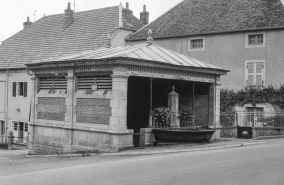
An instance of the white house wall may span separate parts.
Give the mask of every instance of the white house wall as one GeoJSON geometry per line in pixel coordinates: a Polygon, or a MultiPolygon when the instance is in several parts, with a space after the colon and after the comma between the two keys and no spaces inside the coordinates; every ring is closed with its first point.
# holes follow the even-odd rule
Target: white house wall
{"type": "MultiPolygon", "coordinates": [[[[29,76],[26,72],[26,70],[12,70],[8,75],[8,80],[7,77],[7,70],[3,71],[1,71],[0,76],[0,120],[6,122],[6,126],[8,126],[7,132],[12,131],[13,131],[13,122],[29,122],[30,106],[30,100],[32,95],[31,76],[29,76]],[[27,82],[27,97],[20,96],[16,97],[13,97],[13,82],[27,82]],[[8,99],[6,98],[6,94],[7,92],[8,99]],[[8,88],[6,88],[6,87],[6,82],[8,86],[8,88]]],[[[14,132],[14,135],[17,135],[17,132],[14,132]]],[[[26,133],[23,135],[25,136],[28,134],[26,133]]]]}

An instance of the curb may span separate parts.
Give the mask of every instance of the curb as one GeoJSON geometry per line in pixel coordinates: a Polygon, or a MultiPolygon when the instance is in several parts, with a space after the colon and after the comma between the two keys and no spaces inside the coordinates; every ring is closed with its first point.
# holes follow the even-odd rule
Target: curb
{"type": "Polygon", "coordinates": [[[221,149],[225,148],[229,148],[240,147],[254,145],[265,144],[268,142],[252,142],[250,143],[243,143],[237,144],[227,145],[212,147],[202,148],[188,149],[170,150],[157,151],[143,152],[124,153],[112,153],[102,154],[100,155],[107,156],[127,156],[144,155],[162,154],[173,153],[190,152],[200,151],[209,150],[221,149]]]}
{"type": "Polygon", "coordinates": [[[260,136],[252,139],[254,140],[258,140],[271,139],[279,139],[284,138],[284,135],[273,135],[269,136],[260,136]]]}

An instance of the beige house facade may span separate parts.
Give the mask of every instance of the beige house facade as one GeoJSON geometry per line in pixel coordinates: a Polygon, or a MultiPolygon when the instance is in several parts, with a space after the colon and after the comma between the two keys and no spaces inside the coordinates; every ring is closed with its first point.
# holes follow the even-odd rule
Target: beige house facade
{"type": "Polygon", "coordinates": [[[164,14],[152,22],[135,33],[126,38],[126,44],[136,44],[143,41],[147,36],[148,29],[152,29],[153,37],[156,43],[162,46],[204,61],[209,61],[213,64],[230,70],[230,73],[222,78],[222,88],[226,88],[235,90],[239,90],[247,86],[263,86],[274,85],[279,86],[284,83],[282,69],[283,65],[284,33],[284,6],[280,0],[252,1],[214,0],[209,2],[205,0],[185,0],[180,3],[164,14]]]}

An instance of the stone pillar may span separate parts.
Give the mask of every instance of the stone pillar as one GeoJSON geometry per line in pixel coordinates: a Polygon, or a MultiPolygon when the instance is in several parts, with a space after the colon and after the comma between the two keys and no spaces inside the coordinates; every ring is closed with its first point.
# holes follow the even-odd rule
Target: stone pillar
{"type": "Polygon", "coordinates": [[[74,101],[75,97],[74,98],[75,91],[74,86],[75,88],[74,81],[74,75],[73,68],[69,69],[68,70],[68,76],[66,77],[67,81],[67,96],[65,99],[66,112],[65,115],[65,124],[66,122],[65,129],[65,136],[66,136],[70,137],[65,139],[67,139],[66,143],[67,147],[65,150],[67,152],[72,150],[73,140],[74,139],[73,134],[73,130],[74,118],[75,112],[74,112],[76,101],[74,101]]]}
{"type": "MultiPolygon", "coordinates": [[[[176,112],[178,111],[179,103],[179,94],[177,94],[174,90],[175,89],[173,85],[173,89],[168,95],[168,107],[172,112],[176,112]]],[[[176,117],[172,117],[171,120],[170,127],[175,128],[180,127],[179,121],[176,117]]]]}
{"type": "Polygon", "coordinates": [[[119,70],[115,70],[113,71],[112,80],[112,91],[113,95],[110,101],[110,103],[112,114],[110,118],[110,122],[109,129],[119,131],[127,130],[127,94],[128,76],[126,72],[127,71],[119,70]]]}
{"type": "Polygon", "coordinates": [[[29,119],[30,123],[30,128],[29,133],[30,133],[28,137],[30,137],[29,140],[29,141],[33,141],[35,137],[35,127],[34,125],[36,117],[36,101],[37,87],[38,89],[36,81],[37,79],[38,78],[34,77],[32,78],[31,79],[31,88],[32,86],[31,93],[32,94],[31,101],[31,110],[30,121],[29,119]]]}
{"type": "Polygon", "coordinates": [[[214,134],[213,139],[220,139],[220,132],[221,128],[220,121],[220,91],[221,85],[220,80],[220,76],[216,76],[216,83],[211,85],[209,89],[209,96],[210,100],[208,100],[212,103],[209,103],[210,107],[209,108],[210,122],[212,119],[213,126],[216,130],[216,132],[214,134]],[[214,95],[214,102],[211,101],[212,95],[213,93],[214,95]],[[212,111],[212,105],[214,109],[212,111]],[[212,117],[210,116],[215,115],[212,117]]]}

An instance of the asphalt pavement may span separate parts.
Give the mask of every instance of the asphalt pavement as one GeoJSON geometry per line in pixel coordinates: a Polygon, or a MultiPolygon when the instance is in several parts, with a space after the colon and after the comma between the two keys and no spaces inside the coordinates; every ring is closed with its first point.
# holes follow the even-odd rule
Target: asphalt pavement
{"type": "MultiPolygon", "coordinates": [[[[104,185],[113,184],[117,185],[138,184],[153,184],[157,185],[161,184],[165,185],[170,184],[199,184],[203,185],[210,184],[230,185],[241,184],[274,185],[283,184],[284,180],[283,172],[284,170],[284,162],[283,158],[284,150],[284,139],[260,140],[245,140],[233,139],[214,143],[169,145],[143,149],[135,149],[116,153],[120,155],[108,154],[98,154],[88,157],[77,157],[75,163],[73,162],[67,165],[54,166],[48,169],[43,167],[53,164],[61,164],[67,158],[49,157],[44,157],[28,158],[31,160],[40,160],[44,159],[46,163],[36,163],[38,169],[33,171],[16,172],[0,176],[1,185],[10,184],[42,184],[97,184],[104,185]],[[142,151],[144,152],[149,151],[156,155],[138,155],[142,151]],[[193,149],[186,153],[185,149],[193,149]],[[103,160],[107,157],[109,161],[103,160]],[[131,156],[129,153],[136,154],[131,156]]],[[[17,163],[11,163],[18,168],[25,169],[20,159],[17,163]]],[[[0,173],[3,169],[0,164],[0,173]]],[[[4,152],[0,151],[0,157],[4,152]]]]}

